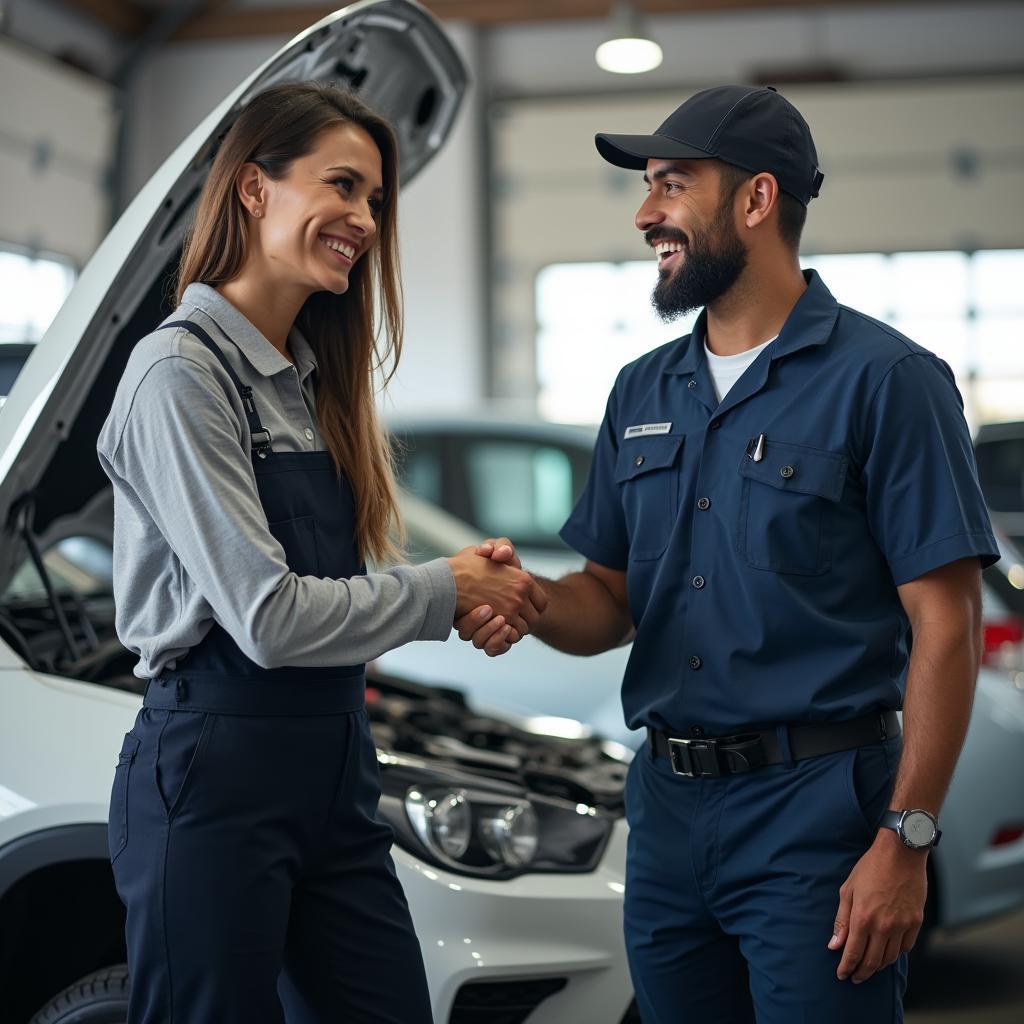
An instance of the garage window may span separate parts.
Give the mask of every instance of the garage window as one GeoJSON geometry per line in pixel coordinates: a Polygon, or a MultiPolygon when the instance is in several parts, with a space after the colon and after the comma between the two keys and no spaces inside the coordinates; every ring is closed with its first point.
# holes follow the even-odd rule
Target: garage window
{"type": "Polygon", "coordinates": [[[70,291],[75,279],[74,269],[70,262],[57,257],[34,256],[8,248],[0,247],[0,344],[37,342],[43,335],[70,291]]]}
{"type": "MultiPolygon", "coordinates": [[[[971,253],[957,251],[843,254],[801,257],[803,266],[818,270],[838,301],[886,322],[946,360],[956,374],[970,424],[1024,418],[1024,288],[1024,250],[990,250],[971,253]]],[[[622,263],[578,263],[547,266],[538,276],[536,286],[538,402],[543,416],[560,421],[599,422],[618,368],[645,352],[691,330],[696,314],[666,326],[654,315],[649,296],[657,275],[651,260],[622,263]]]]}

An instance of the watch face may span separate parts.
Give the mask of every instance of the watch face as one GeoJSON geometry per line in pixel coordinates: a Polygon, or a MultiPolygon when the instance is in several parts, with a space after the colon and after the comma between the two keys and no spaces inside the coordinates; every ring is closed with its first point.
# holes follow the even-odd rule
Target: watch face
{"type": "Polygon", "coordinates": [[[932,842],[935,832],[935,827],[931,818],[924,812],[915,810],[906,814],[903,820],[903,831],[906,838],[913,846],[918,847],[928,846],[932,842]]]}

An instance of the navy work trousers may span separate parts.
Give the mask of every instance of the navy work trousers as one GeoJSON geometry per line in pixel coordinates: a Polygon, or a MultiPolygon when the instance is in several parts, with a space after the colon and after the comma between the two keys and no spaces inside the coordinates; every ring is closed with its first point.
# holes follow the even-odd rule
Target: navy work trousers
{"type": "Polygon", "coordinates": [[[390,855],[391,828],[378,819],[379,775],[368,719],[364,709],[339,714],[259,717],[144,707],[123,746],[111,803],[111,851],[117,888],[129,910],[130,1024],[431,1024],[431,1014],[422,957],[390,855]]]}
{"type": "Polygon", "coordinates": [[[859,985],[835,977],[841,953],[828,950],[842,883],[873,840],[891,791],[902,740],[898,736],[883,743],[720,778],[691,779],[674,775],[666,758],[652,759],[645,746],[630,767],[626,803],[629,823],[625,931],[631,971],[643,1024],[677,1024],[681,1019],[731,1024],[900,1024],[906,976],[906,956],[859,985]]]}

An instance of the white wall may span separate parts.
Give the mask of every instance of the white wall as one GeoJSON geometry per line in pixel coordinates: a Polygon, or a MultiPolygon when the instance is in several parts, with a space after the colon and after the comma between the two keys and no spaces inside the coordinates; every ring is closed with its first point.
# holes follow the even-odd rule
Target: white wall
{"type": "Polygon", "coordinates": [[[115,120],[112,89],[96,78],[73,69],[44,54],[0,37],[0,179],[0,243],[69,256],[79,267],[85,263],[105,233],[109,216],[104,183],[114,138],[115,120]]]}
{"type": "MultiPolygon", "coordinates": [[[[810,204],[803,246],[805,253],[1024,247],[1024,75],[1018,77],[794,87],[783,90],[809,121],[826,178],[820,197],[810,204]]],[[[534,395],[535,276],[544,265],[561,262],[645,259],[650,255],[632,221],[644,193],[639,173],[616,169],[599,158],[592,142],[595,132],[651,133],[692,89],[681,92],[634,94],[618,99],[526,100],[501,105],[494,120],[494,158],[500,174],[494,234],[501,273],[495,284],[496,379],[504,396],[525,397],[534,395]]]]}
{"type": "MultiPolygon", "coordinates": [[[[968,5],[945,2],[711,13],[651,18],[647,24],[666,50],[666,64],[647,77],[610,76],[595,67],[592,50],[608,31],[604,20],[509,26],[482,35],[463,25],[446,26],[481,80],[447,148],[402,197],[402,235],[408,315],[407,355],[392,395],[397,408],[470,401],[489,392],[533,398],[532,277],[538,267],[555,259],[622,259],[639,253],[630,224],[635,199],[632,179],[597,162],[588,136],[600,129],[654,127],[682,96],[706,83],[746,80],[765,68],[797,73],[825,64],[853,79],[889,76],[891,83],[786,90],[806,108],[819,141],[828,178],[822,199],[813,205],[806,245],[820,249],[1024,244],[1020,220],[1021,99],[1018,79],[918,82],[898,79],[1010,68],[1023,73],[1024,3],[981,0],[968,5]],[[484,323],[488,261],[478,202],[483,192],[494,210],[497,265],[494,326],[484,323]],[[494,178],[488,181],[477,123],[486,107],[495,140],[494,178]],[[971,164],[972,149],[981,153],[975,178],[958,177],[951,168],[971,164]],[[483,380],[488,339],[494,344],[493,384],[483,380]],[[590,105],[569,95],[598,95],[590,105]],[[541,159],[520,159],[533,146],[541,159]],[[1002,141],[990,136],[1002,124],[1002,141]]],[[[9,59],[7,48],[0,52],[0,169],[6,186],[0,199],[0,240],[51,244],[82,262],[104,228],[106,206],[98,171],[113,145],[109,86],[52,62],[52,87],[9,59]],[[65,161],[71,173],[35,175],[25,154],[33,152],[41,124],[61,153],[74,138],[74,159],[86,154],[89,165],[65,161]],[[75,94],[67,101],[46,99],[54,87],[75,94]]],[[[267,38],[170,44],[144,63],[130,99],[132,135],[126,170],[130,195],[226,91],[285,41],[267,38]]],[[[109,73],[126,54],[128,45],[50,0],[19,0],[5,29],[50,52],[74,48],[101,73],[109,73]]]]}
{"type": "Polygon", "coordinates": [[[86,14],[73,9],[59,0],[5,0],[0,6],[0,15],[4,34],[25,44],[40,53],[66,57],[84,70],[100,78],[111,80],[121,59],[124,43],[86,14]]]}

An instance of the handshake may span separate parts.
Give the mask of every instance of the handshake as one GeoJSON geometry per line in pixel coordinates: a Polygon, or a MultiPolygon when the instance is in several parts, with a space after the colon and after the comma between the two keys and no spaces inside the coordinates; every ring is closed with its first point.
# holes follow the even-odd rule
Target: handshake
{"type": "Polygon", "coordinates": [[[479,546],[466,548],[448,560],[456,582],[457,594],[455,625],[461,639],[469,641],[492,657],[507,653],[513,644],[534,630],[547,605],[547,597],[539,582],[523,570],[511,542],[505,538],[486,540],[479,546]]]}

